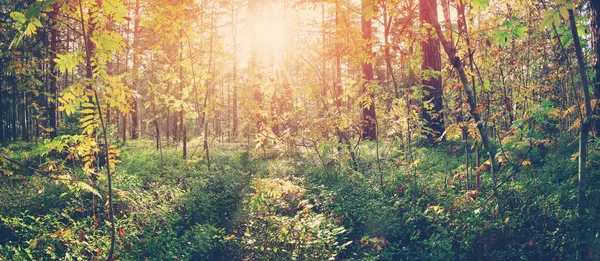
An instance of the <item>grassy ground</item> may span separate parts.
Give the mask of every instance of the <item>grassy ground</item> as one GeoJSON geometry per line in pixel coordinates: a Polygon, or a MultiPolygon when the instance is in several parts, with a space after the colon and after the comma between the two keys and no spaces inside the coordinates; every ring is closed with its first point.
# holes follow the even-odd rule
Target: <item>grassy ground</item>
{"type": "MultiPolygon", "coordinates": [[[[509,166],[497,178],[508,182],[499,188],[497,197],[490,197],[492,182],[488,173],[482,173],[481,192],[466,191],[466,170],[475,171],[475,165],[466,165],[461,144],[446,143],[433,147],[413,148],[411,157],[395,143],[362,143],[356,152],[358,164],[351,164],[347,153],[337,151],[335,144],[319,146],[318,150],[301,148],[255,150],[242,144],[214,142],[211,146],[211,167],[209,171],[201,147],[193,154],[200,140],[190,141],[189,160],[181,160],[181,149],[171,145],[158,152],[151,140],[128,141],[122,148],[122,161],[114,175],[117,240],[116,254],[119,260],[449,260],[499,260],[514,259],[557,260],[572,259],[580,237],[588,243],[591,257],[598,257],[600,174],[593,157],[590,167],[588,194],[588,215],[582,219],[575,218],[576,190],[576,164],[569,159],[577,148],[564,142],[548,153],[535,151],[527,156],[532,162],[514,174],[509,166]]],[[[72,181],[64,182],[47,173],[32,171],[40,164],[61,155],[41,157],[35,153],[35,145],[20,143],[5,148],[16,163],[4,163],[0,186],[0,260],[100,260],[106,257],[110,240],[106,212],[106,180],[103,174],[91,178],[83,175],[75,163],[67,163],[53,172],[67,173],[72,181]],[[80,183],[91,184],[90,189],[80,183]]]]}

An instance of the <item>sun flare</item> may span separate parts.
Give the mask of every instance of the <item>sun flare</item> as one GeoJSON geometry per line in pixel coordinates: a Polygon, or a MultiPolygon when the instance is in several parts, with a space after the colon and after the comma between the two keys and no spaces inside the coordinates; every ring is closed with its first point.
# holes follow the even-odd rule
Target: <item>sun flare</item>
{"type": "Polygon", "coordinates": [[[253,49],[260,54],[264,54],[275,55],[281,53],[284,49],[287,26],[288,22],[284,13],[284,9],[281,5],[271,4],[270,6],[259,9],[254,15],[248,14],[249,27],[248,34],[249,41],[246,43],[249,44],[248,49],[253,49]]]}

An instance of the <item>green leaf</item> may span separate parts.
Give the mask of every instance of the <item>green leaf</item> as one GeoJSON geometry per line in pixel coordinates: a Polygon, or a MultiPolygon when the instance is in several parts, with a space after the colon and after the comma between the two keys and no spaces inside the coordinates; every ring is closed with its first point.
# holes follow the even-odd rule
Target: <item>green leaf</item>
{"type": "Polygon", "coordinates": [[[103,198],[102,197],[98,191],[94,188],[88,184],[84,182],[80,181],[79,181],[76,186],[78,189],[89,192],[99,197],[99,198],[103,198]]]}
{"type": "Polygon", "coordinates": [[[555,15],[558,15],[557,10],[552,9],[548,9],[550,10],[547,10],[542,13],[542,29],[550,27],[553,23],[555,15]]]}
{"type": "Polygon", "coordinates": [[[16,12],[11,12],[10,15],[11,18],[22,24],[24,24],[26,21],[27,20],[24,14],[19,12],[14,11],[16,12]]]}
{"type": "Polygon", "coordinates": [[[485,10],[489,5],[489,0],[471,0],[470,2],[473,7],[473,9],[477,10],[478,9],[485,10]]]}
{"type": "Polygon", "coordinates": [[[569,14],[567,9],[566,6],[561,6],[559,9],[559,11],[561,15],[564,19],[568,19],[569,18],[569,14]]]}
{"type": "Polygon", "coordinates": [[[517,24],[514,29],[513,28],[512,34],[515,38],[519,38],[525,36],[528,29],[527,27],[523,26],[523,24],[517,24]]]}

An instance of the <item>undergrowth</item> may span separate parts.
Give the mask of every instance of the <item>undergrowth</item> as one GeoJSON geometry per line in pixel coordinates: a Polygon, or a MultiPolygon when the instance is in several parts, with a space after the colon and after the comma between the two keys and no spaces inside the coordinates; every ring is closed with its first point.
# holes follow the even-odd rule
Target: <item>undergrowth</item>
{"type": "MultiPolygon", "coordinates": [[[[588,216],[576,218],[576,164],[570,160],[576,149],[565,140],[547,153],[534,152],[530,157],[531,161],[517,169],[508,163],[498,175],[498,181],[506,181],[492,195],[493,182],[489,174],[475,166],[473,152],[467,166],[462,144],[447,142],[434,147],[414,147],[409,155],[399,144],[384,142],[377,147],[373,142],[362,143],[356,151],[357,161],[355,166],[343,152],[330,149],[321,159],[313,149],[299,149],[293,154],[282,154],[274,150],[255,151],[239,144],[214,142],[211,146],[211,167],[209,171],[201,150],[190,159],[181,161],[181,150],[172,145],[156,151],[153,141],[137,140],[128,142],[122,149],[122,162],[114,174],[117,239],[117,259],[122,260],[504,260],[513,259],[558,260],[573,259],[579,233],[584,233],[593,257],[599,254],[600,181],[597,158],[591,158],[588,185],[588,216]],[[479,171],[481,179],[480,190],[474,190],[474,176],[479,171]],[[470,190],[466,190],[468,169],[470,190]]],[[[105,257],[109,245],[108,220],[106,209],[106,179],[102,174],[86,178],[76,166],[67,162],[59,169],[74,179],[91,183],[90,187],[65,184],[42,172],[38,173],[25,166],[36,166],[59,155],[37,155],[33,144],[17,143],[5,148],[12,161],[4,164],[2,180],[0,184],[0,260],[99,260],[105,257]]]]}

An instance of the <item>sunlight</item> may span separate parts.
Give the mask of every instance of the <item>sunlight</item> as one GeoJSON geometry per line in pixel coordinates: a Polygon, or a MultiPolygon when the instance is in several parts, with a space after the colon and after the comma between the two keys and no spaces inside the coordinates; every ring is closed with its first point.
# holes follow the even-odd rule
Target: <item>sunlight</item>
{"type": "Polygon", "coordinates": [[[274,55],[279,54],[283,51],[285,40],[287,19],[284,16],[284,11],[281,5],[271,4],[270,6],[263,8],[257,11],[256,16],[249,18],[251,28],[250,32],[254,32],[253,35],[249,35],[250,40],[245,43],[251,45],[247,47],[248,51],[252,48],[251,44],[253,44],[259,54],[267,54],[274,55]]]}

